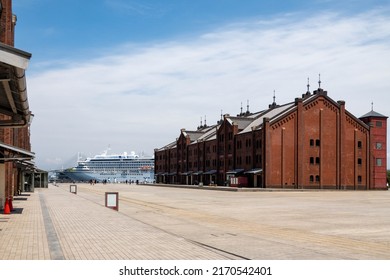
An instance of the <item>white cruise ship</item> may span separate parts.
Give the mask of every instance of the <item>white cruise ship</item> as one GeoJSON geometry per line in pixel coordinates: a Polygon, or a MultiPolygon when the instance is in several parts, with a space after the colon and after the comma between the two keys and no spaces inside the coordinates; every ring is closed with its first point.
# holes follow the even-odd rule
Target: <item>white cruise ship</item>
{"type": "Polygon", "coordinates": [[[86,181],[95,180],[99,182],[105,181],[108,183],[131,182],[154,182],[154,157],[140,156],[132,152],[130,154],[124,153],[123,154],[109,155],[106,150],[103,154],[82,160],[79,159],[76,167],[65,170],[62,173],[71,179],[77,181],[86,181]]]}

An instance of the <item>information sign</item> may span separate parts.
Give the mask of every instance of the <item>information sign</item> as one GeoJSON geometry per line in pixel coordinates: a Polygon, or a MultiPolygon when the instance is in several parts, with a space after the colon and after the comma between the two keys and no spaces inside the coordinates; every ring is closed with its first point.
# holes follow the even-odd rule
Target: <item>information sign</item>
{"type": "Polygon", "coordinates": [[[117,192],[106,192],[105,195],[105,205],[106,207],[114,209],[114,210],[118,211],[119,195],[119,193],[117,192]]]}

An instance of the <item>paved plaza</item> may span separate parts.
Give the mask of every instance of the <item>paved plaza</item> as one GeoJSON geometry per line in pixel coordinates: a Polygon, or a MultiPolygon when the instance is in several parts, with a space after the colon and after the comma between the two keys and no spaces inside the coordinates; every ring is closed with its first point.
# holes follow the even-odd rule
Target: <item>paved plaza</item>
{"type": "Polygon", "coordinates": [[[13,200],[14,211],[9,215],[0,214],[0,260],[64,259],[69,260],[120,260],[124,259],[145,260],[163,259],[168,260],[224,260],[231,259],[308,260],[312,259],[337,260],[341,259],[390,260],[390,191],[276,191],[238,192],[121,184],[109,185],[77,184],[77,194],[71,193],[69,183],[56,186],[50,184],[48,189],[36,189],[34,193],[24,193],[13,200]],[[119,212],[105,207],[105,195],[107,191],[119,192],[119,212]]]}

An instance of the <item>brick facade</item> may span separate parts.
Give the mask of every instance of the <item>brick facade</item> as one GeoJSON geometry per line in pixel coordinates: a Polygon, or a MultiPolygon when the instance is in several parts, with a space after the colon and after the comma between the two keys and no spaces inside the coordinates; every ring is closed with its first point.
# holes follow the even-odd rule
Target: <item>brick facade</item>
{"type": "MultiPolygon", "coordinates": [[[[0,127],[0,142],[8,146],[22,149],[25,151],[31,151],[29,123],[25,122],[24,124],[15,124],[13,118],[16,114],[20,116],[25,112],[21,112],[17,109],[13,107],[13,117],[12,116],[0,113],[0,121],[2,124],[0,127]]],[[[1,203],[0,208],[1,209],[6,199],[15,195],[22,186],[24,181],[20,165],[14,160],[4,160],[4,158],[10,158],[14,156],[10,150],[6,148],[0,151],[0,153],[2,160],[0,160],[1,175],[0,182],[0,199],[1,203]]],[[[14,31],[16,23],[16,17],[12,12],[12,0],[0,0],[2,9],[0,19],[0,42],[5,45],[12,47],[14,46],[14,31]]],[[[14,89],[19,87],[15,84],[15,79],[19,79],[13,71],[10,71],[10,66],[5,63],[0,69],[2,77],[7,77],[9,80],[7,84],[14,89]]],[[[5,93],[4,83],[0,85],[2,88],[2,94],[5,93]]]]}
{"type": "Polygon", "coordinates": [[[160,149],[155,149],[155,167],[156,181],[161,183],[194,184],[201,182],[205,184],[231,185],[270,188],[340,189],[362,190],[373,189],[386,189],[387,117],[372,111],[359,119],[345,109],[345,101],[333,101],[324,90],[320,88],[312,94],[308,92],[293,102],[283,105],[271,104],[268,109],[257,113],[241,115],[234,117],[227,115],[215,125],[210,127],[202,126],[195,131],[187,131],[183,128],[177,141],[160,149]],[[168,168],[166,161],[171,163],[168,168]],[[174,153],[177,157],[170,157],[174,153]]]}

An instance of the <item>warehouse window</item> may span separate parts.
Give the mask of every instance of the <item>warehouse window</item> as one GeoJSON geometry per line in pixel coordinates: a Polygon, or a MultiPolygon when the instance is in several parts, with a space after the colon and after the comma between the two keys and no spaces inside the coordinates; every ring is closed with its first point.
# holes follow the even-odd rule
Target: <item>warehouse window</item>
{"type": "Polygon", "coordinates": [[[362,159],[360,158],[358,158],[358,165],[361,165],[362,163],[362,159]]]}
{"type": "Polygon", "coordinates": [[[376,127],[382,127],[382,122],[380,121],[376,121],[376,127]]]}
{"type": "Polygon", "coordinates": [[[360,150],[362,147],[362,141],[358,141],[357,145],[360,150]]]}
{"type": "Polygon", "coordinates": [[[262,148],[262,144],[261,140],[256,140],[256,148],[262,148]]]}
{"type": "Polygon", "coordinates": [[[316,182],[319,182],[320,180],[320,176],[318,175],[316,175],[316,182]]]}
{"type": "Polygon", "coordinates": [[[318,139],[316,139],[316,146],[320,146],[320,140],[318,139]]]}
{"type": "Polygon", "coordinates": [[[314,164],[314,157],[310,157],[310,164],[314,164]]]}
{"type": "Polygon", "coordinates": [[[316,157],[316,164],[320,164],[320,158],[318,157],[316,157]]]}
{"type": "Polygon", "coordinates": [[[376,166],[382,166],[382,159],[381,158],[377,158],[376,161],[376,166]]]}
{"type": "Polygon", "coordinates": [[[310,146],[314,146],[314,139],[310,139],[310,146]]]}
{"type": "Polygon", "coordinates": [[[377,150],[381,150],[382,148],[382,143],[381,142],[377,142],[376,144],[376,148],[377,150]]]}
{"type": "Polygon", "coordinates": [[[314,182],[314,176],[312,175],[310,175],[310,182],[314,182]]]}
{"type": "Polygon", "coordinates": [[[362,182],[362,176],[358,176],[358,183],[361,184],[362,182]]]}

